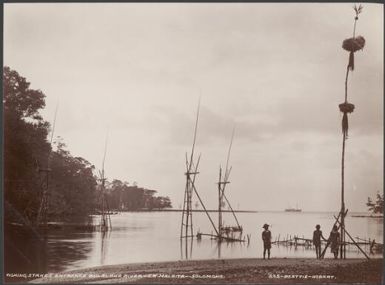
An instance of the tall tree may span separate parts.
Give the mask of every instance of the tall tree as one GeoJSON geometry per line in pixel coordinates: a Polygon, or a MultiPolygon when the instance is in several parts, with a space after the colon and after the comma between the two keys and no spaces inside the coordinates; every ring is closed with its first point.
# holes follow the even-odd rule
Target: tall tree
{"type": "Polygon", "coordinates": [[[50,161],[49,166],[51,170],[49,180],[49,208],[48,215],[61,217],[77,215],[84,216],[93,211],[95,207],[95,193],[96,179],[93,174],[94,166],[83,158],[72,156],[61,139],[56,142],[57,150],[51,153],[51,146],[48,140],[49,123],[43,120],[39,112],[45,105],[45,96],[42,91],[30,89],[30,82],[8,67],[3,67],[4,99],[4,177],[5,217],[6,221],[15,220],[32,221],[36,219],[42,196],[42,188],[44,176],[38,170],[48,168],[48,160],[50,161]]]}
{"type": "Polygon", "coordinates": [[[47,156],[50,150],[50,145],[47,140],[47,136],[49,129],[49,123],[43,120],[39,112],[45,105],[45,96],[42,91],[30,89],[30,83],[16,72],[8,67],[3,67],[3,80],[4,132],[4,196],[7,207],[12,207],[12,211],[5,211],[5,218],[12,218],[6,214],[16,213],[30,220],[35,218],[39,202],[40,182],[38,167],[45,167],[47,163],[47,156]]]}

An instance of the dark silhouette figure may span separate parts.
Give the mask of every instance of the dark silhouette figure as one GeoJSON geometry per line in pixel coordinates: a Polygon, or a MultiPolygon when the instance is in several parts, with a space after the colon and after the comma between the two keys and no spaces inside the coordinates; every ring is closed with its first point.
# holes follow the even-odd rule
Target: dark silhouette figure
{"type": "Polygon", "coordinates": [[[334,225],[329,237],[328,241],[330,242],[331,250],[331,251],[334,255],[335,260],[336,259],[338,258],[338,254],[340,242],[340,234],[338,231],[338,227],[335,225],[334,225]]]}
{"type": "Polygon", "coordinates": [[[262,233],[262,237],[264,248],[263,255],[264,260],[265,258],[266,254],[266,250],[268,254],[268,259],[270,259],[271,240],[271,232],[268,230],[269,226],[268,224],[264,224],[263,228],[265,229],[262,233]]]}
{"type": "Polygon", "coordinates": [[[321,253],[321,237],[323,240],[327,240],[323,237],[322,231],[320,229],[320,225],[317,224],[316,226],[316,230],[313,233],[313,243],[315,247],[316,251],[316,258],[319,259],[320,259],[321,253]]]}

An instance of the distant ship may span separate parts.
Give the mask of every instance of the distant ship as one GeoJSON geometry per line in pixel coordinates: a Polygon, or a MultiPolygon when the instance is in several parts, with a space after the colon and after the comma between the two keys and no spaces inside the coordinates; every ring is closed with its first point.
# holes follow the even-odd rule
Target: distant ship
{"type": "Polygon", "coordinates": [[[289,208],[284,210],[286,211],[284,212],[301,212],[302,210],[303,209],[295,208],[289,208]]]}
{"type": "Polygon", "coordinates": [[[297,204],[296,208],[288,207],[290,208],[285,209],[285,212],[300,212],[303,210],[297,207],[299,206],[297,204]]]}

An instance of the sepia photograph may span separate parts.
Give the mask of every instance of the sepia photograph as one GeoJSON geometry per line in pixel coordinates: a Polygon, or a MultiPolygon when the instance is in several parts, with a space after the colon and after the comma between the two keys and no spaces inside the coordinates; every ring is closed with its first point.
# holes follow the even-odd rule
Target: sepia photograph
{"type": "Polygon", "coordinates": [[[3,254],[2,283],[10,284],[383,284],[384,192],[384,5],[379,3],[323,3],[191,2],[149,3],[129,2],[27,3],[3,3],[3,108],[2,144],[3,182],[3,254]]]}

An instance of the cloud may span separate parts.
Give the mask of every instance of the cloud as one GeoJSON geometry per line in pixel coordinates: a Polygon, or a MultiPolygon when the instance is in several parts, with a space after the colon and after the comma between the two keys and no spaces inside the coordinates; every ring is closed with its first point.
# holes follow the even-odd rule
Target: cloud
{"type": "MultiPolygon", "coordinates": [[[[47,95],[47,107],[42,114],[51,122],[58,97],[60,102],[56,131],[66,141],[71,152],[99,165],[103,148],[106,129],[110,127],[110,144],[108,162],[108,176],[133,181],[168,194],[176,206],[183,197],[184,179],[184,154],[191,149],[198,99],[202,101],[197,136],[197,152],[202,152],[202,171],[198,177],[201,187],[211,189],[217,178],[217,166],[224,161],[234,125],[235,135],[231,162],[234,166],[231,186],[235,197],[244,208],[268,208],[281,209],[288,206],[285,200],[303,196],[303,205],[322,210],[338,208],[338,201],[330,201],[340,189],[341,115],[337,107],[344,99],[344,83],[348,54],[341,48],[342,40],[351,36],[354,15],[350,4],[320,3],[299,4],[265,3],[120,3],[17,4],[7,3],[4,10],[4,62],[31,81],[33,88],[40,89],[47,95]]],[[[365,36],[368,46],[356,55],[356,70],[349,75],[349,101],[356,105],[356,110],[349,117],[350,126],[347,153],[349,175],[357,190],[364,193],[382,183],[382,170],[383,122],[383,14],[381,5],[367,3],[357,25],[357,32],[365,36]],[[368,156],[360,153],[367,147],[368,156]]],[[[361,192],[352,203],[362,210],[360,199],[367,200],[361,192]]],[[[208,199],[216,203],[215,192],[206,191],[208,199]]]]}

